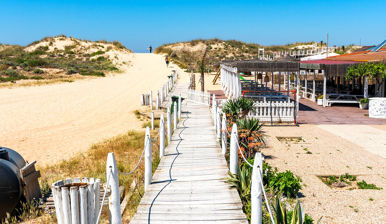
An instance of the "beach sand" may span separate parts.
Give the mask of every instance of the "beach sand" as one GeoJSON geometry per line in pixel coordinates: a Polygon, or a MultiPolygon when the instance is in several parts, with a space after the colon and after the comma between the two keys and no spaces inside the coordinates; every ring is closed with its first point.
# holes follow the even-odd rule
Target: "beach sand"
{"type": "Polygon", "coordinates": [[[0,146],[11,148],[18,152],[28,161],[38,160],[38,166],[55,163],[69,158],[77,153],[86,151],[91,145],[120,134],[123,134],[132,129],[140,129],[142,122],[136,119],[133,111],[140,108],[140,95],[153,89],[153,100],[157,91],[167,80],[167,75],[171,74],[172,66],[166,67],[163,56],[154,54],[134,53],[127,58],[131,65],[123,73],[100,78],[81,80],[70,83],[63,83],[41,86],[10,88],[0,88],[0,146]]]}

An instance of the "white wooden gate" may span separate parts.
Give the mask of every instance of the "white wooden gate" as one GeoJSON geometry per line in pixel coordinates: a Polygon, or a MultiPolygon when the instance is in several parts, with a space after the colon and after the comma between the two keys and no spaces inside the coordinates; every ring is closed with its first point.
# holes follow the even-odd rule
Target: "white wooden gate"
{"type": "Polygon", "coordinates": [[[295,120],[295,103],[293,102],[285,102],[263,101],[258,101],[254,103],[254,104],[256,111],[254,112],[249,112],[248,117],[251,117],[256,118],[263,122],[294,122],[295,120]]]}

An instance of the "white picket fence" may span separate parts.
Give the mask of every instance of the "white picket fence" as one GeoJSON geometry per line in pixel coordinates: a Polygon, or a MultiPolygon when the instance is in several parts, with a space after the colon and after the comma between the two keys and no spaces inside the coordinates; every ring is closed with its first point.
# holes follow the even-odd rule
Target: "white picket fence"
{"type": "Polygon", "coordinates": [[[61,180],[56,182],[52,184],[52,192],[54,200],[57,220],[59,224],[65,224],[70,223],[74,224],[81,223],[95,223],[99,213],[100,203],[100,179],[94,180],[94,178],[82,178],[84,179],[76,178],[72,179],[61,180]]]}
{"type": "Polygon", "coordinates": [[[263,122],[294,122],[295,120],[295,104],[294,102],[268,101],[259,101],[254,103],[255,111],[253,112],[249,112],[248,117],[252,117],[257,119],[263,122]]]}
{"type": "Polygon", "coordinates": [[[188,89],[187,92],[187,100],[197,103],[198,103],[210,106],[210,94],[206,92],[199,91],[190,89],[188,89]]]}

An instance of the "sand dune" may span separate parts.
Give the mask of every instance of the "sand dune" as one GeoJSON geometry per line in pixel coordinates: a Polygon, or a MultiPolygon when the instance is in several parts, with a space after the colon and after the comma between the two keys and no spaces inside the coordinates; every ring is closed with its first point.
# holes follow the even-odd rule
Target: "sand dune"
{"type": "Polygon", "coordinates": [[[122,134],[131,129],[141,128],[132,111],[140,106],[140,94],[151,90],[156,91],[167,79],[167,75],[171,73],[171,68],[166,67],[163,56],[152,54],[131,54],[131,67],[124,73],[113,76],[52,85],[6,89],[0,89],[0,145],[14,149],[20,153],[29,161],[38,160],[39,165],[52,163],[69,157],[78,152],[86,150],[93,144],[110,137],[122,134]]]}

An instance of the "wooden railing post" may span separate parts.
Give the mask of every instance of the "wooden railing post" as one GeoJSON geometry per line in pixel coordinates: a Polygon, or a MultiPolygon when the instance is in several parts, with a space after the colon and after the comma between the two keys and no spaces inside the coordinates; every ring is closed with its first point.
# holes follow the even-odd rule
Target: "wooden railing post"
{"type": "Polygon", "coordinates": [[[151,183],[152,173],[152,145],[151,140],[150,129],[148,126],[146,129],[145,142],[145,146],[144,144],[145,150],[145,191],[147,190],[151,183]]]}
{"type": "Polygon", "coordinates": [[[230,146],[230,172],[235,175],[236,174],[238,173],[238,146],[237,144],[238,140],[237,125],[235,124],[233,124],[231,135],[230,146]]]}
{"type": "Polygon", "coordinates": [[[172,134],[171,127],[171,118],[170,109],[168,106],[167,113],[167,132],[168,144],[170,144],[171,140],[171,132],[172,134]]]}
{"type": "Polygon", "coordinates": [[[181,95],[180,93],[178,100],[178,119],[182,118],[181,117],[181,106],[182,98],[181,100],[181,95]]]}
{"type": "Polygon", "coordinates": [[[216,119],[217,110],[217,103],[215,100],[212,105],[212,114],[214,126],[215,128],[216,126],[217,117],[216,119]]]}
{"type": "Polygon", "coordinates": [[[154,112],[151,112],[151,130],[154,130],[154,112]]]}
{"type": "Polygon", "coordinates": [[[107,180],[110,180],[106,184],[110,189],[109,204],[109,208],[111,217],[111,223],[114,224],[120,224],[122,223],[122,219],[120,211],[120,199],[119,186],[118,173],[116,161],[114,154],[113,152],[108,153],[106,168],[106,176],[107,180]]]}
{"type": "Polygon", "coordinates": [[[161,114],[160,121],[159,129],[160,139],[160,158],[164,156],[165,146],[165,129],[164,118],[163,114],[161,114]]]}
{"type": "Polygon", "coordinates": [[[152,95],[152,91],[150,91],[150,100],[149,104],[150,106],[150,110],[153,110],[153,102],[152,95]]]}
{"type": "Polygon", "coordinates": [[[222,154],[225,155],[227,150],[227,129],[226,118],[225,113],[223,113],[222,124],[222,154]]]}
{"type": "Polygon", "coordinates": [[[164,87],[162,86],[160,90],[160,103],[162,104],[164,101],[164,87]]]}
{"type": "Polygon", "coordinates": [[[174,125],[173,130],[176,130],[177,129],[177,125],[178,121],[177,116],[178,111],[177,110],[177,102],[175,102],[174,105],[173,118],[174,116],[174,125]]]}
{"type": "Polygon", "coordinates": [[[79,224],[80,222],[79,205],[79,190],[77,186],[73,186],[69,188],[71,189],[70,190],[71,208],[72,224],[79,224]]]}
{"type": "Polygon", "coordinates": [[[159,108],[159,92],[157,89],[156,100],[156,110],[160,109],[159,108]]]}
{"type": "Polygon", "coordinates": [[[217,140],[219,140],[220,142],[221,134],[221,121],[219,108],[217,106],[216,120],[216,124],[217,140]]]}
{"type": "Polygon", "coordinates": [[[261,224],[262,222],[262,182],[261,184],[262,176],[261,178],[262,171],[262,157],[261,153],[256,153],[255,156],[253,167],[252,175],[251,196],[251,224],[261,224]]]}

